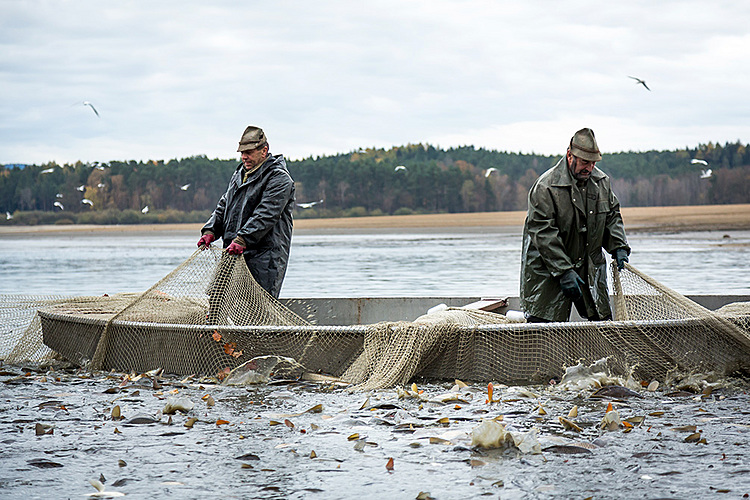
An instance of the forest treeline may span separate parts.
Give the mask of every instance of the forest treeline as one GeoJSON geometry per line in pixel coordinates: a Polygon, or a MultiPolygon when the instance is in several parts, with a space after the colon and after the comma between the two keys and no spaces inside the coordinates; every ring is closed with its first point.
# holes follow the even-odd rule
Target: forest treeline
{"type": "MultiPolygon", "coordinates": [[[[494,151],[468,146],[442,150],[429,145],[411,144],[389,149],[367,149],[348,153],[291,161],[287,164],[295,181],[298,206],[294,217],[343,217],[394,214],[525,210],[528,189],[541,173],[556,163],[559,157],[494,151]]],[[[238,160],[209,159],[203,155],[179,160],[159,161],[115,161],[94,164],[3,166],[0,177],[0,209],[8,215],[1,221],[8,224],[198,222],[205,220],[224,191],[238,160]]],[[[623,206],[658,206],[750,203],[750,147],[737,142],[723,145],[709,143],[693,149],[605,154],[598,166],[610,175],[613,187],[623,206]]]]}

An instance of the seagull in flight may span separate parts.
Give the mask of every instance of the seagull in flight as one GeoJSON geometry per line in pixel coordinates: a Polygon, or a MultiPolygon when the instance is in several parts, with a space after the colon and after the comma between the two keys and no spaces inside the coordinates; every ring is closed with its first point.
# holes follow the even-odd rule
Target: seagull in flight
{"type": "Polygon", "coordinates": [[[80,191],[81,192],[85,191],[85,185],[81,185],[77,187],[76,186],[76,190],[80,191]]]}
{"type": "Polygon", "coordinates": [[[316,205],[323,202],[325,200],[320,200],[318,201],[301,203],[297,203],[297,204],[300,208],[307,209],[311,208],[316,205]]]}
{"type": "Polygon", "coordinates": [[[149,208],[147,204],[141,211],[143,214],[147,214],[149,212],[149,208]]]}
{"type": "Polygon", "coordinates": [[[187,191],[191,185],[189,182],[188,184],[187,184],[180,186],[180,189],[183,191],[187,191]]]}
{"type": "Polygon", "coordinates": [[[89,205],[89,206],[93,207],[94,204],[93,203],[90,199],[85,198],[81,200],[81,203],[89,205]]]}
{"type": "Polygon", "coordinates": [[[44,170],[39,173],[41,174],[46,174],[54,172],[54,166],[53,168],[49,168],[44,170]]]}
{"type": "Polygon", "coordinates": [[[14,217],[13,216],[10,212],[6,211],[6,220],[10,220],[14,217]]]}
{"type": "Polygon", "coordinates": [[[100,116],[98,112],[94,106],[90,101],[84,101],[83,100],[82,105],[90,107],[96,115],[97,117],[101,117],[100,116]]]}
{"type": "Polygon", "coordinates": [[[650,88],[647,86],[645,81],[639,78],[631,76],[628,77],[635,80],[636,80],[635,84],[642,84],[646,89],[650,91],[650,88]]]}
{"type": "Polygon", "coordinates": [[[707,179],[711,177],[712,175],[712,169],[709,168],[709,169],[702,170],[700,178],[703,179],[707,179]]]}
{"type": "Polygon", "coordinates": [[[58,201],[55,201],[53,204],[53,206],[59,207],[62,210],[64,210],[64,207],[62,203],[58,201]]]}
{"type": "Polygon", "coordinates": [[[485,175],[486,178],[488,178],[492,173],[497,171],[497,169],[493,167],[486,169],[484,176],[485,175]]]}
{"type": "Polygon", "coordinates": [[[57,197],[55,198],[63,198],[63,194],[59,193],[58,192],[55,196],[57,197]]]}
{"type": "Polygon", "coordinates": [[[404,166],[402,165],[398,165],[400,166],[395,167],[394,171],[405,171],[408,169],[404,166]]]}
{"type": "Polygon", "coordinates": [[[692,159],[691,162],[691,164],[701,164],[705,166],[708,166],[708,162],[706,160],[698,159],[692,159]]]}

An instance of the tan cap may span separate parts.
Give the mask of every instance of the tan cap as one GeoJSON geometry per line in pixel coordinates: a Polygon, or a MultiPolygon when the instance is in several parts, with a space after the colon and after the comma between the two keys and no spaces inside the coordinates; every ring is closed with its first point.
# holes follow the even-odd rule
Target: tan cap
{"type": "Polygon", "coordinates": [[[261,128],[251,125],[246,128],[239,142],[238,152],[255,149],[260,146],[264,145],[267,141],[265,134],[261,128]]]}
{"type": "Polygon", "coordinates": [[[596,162],[602,159],[593,131],[589,128],[583,128],[575,133],[571,140],[570,147],[571,153],[575,156],[584,160],[589,161],[596,162]]]}

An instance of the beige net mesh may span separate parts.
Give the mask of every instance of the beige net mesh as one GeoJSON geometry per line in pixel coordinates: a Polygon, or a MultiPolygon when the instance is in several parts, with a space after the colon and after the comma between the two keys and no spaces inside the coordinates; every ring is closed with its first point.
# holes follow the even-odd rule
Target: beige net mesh
{"type": "Polygon", "coordinates": [[[180,375],[203,374],[223,379],[229,371],[256,357],[272,355],[293,358],[308,372],[337,376],[362,391],[407,383],[414,376],[513,383],[539,383],[562,375],[566,367],[606,358],[613,374],[631,374],[643,380],[663,379],[671,372],[750,373],[750,303],[735,303],[713,313],[629,266],[622,272],[612,269],[616,321],[532,324],[511,322],[505,315],[454,307],[409,321],[388,321],[367,325],[325,326],[326,318],[311,318],[300,308],[302,317],[269,295],[254,281],[243,260],[214,247],[199,251],[144,293],[96,297],[41,297],[5,296],[0,305],[0,356],[8,363],[39,361],[56,354],[87,369],[143,372],[157,368],[180,375]]]}

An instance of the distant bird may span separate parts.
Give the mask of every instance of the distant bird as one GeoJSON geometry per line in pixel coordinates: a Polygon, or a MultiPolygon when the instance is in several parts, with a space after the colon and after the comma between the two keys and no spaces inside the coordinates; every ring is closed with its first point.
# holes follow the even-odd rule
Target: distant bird
{"type": "Polygon", "coordinates": [[[62,210],[64,210],[64,207],[62,203],[58,201],[55,201],[53,204],[53,206],[59,207],[62,210]]]}
{"type": "Polygon", "coordinates": [[[63,195],[61,193],[57,193],[56,196],[56,198],[63,198],[63,195]]]}
{"type": "Polygon", "coordinates": [[[54,172],[54,166],[53,168],[49,168],[44,170],[39,173],[41,174],[46,174],[54,172]]]}
{"type": "Polygon", "coordinates": [[[13,217],[13,215],[9,212],[6,211],[6,220],[11,220],[13,217]]]}
{"type": "Polygon", "coordinates": [[[98,170],[105,170],[105,167],[100,165],[94,167],[98,170]]]}
{"type": "Polygon", "coordinates": [[[307,209],[311,208],[316,205],[323,202],[325,200],[320,200],[318,201],[301,203],[297,203],[297,204],[300,208],[307,209]]]}
{"type": "Polygon", "coordinates": [[[85,198],[81,200],[81,203],[86,204],[92,207],[93,207],[94,203],[89,199],[85,198]]]}
{"type": "Polygon", "coordinates": [[[189,183],[181,186],[180,185],[180,189],[183,191],[187,191],[191,184],[189,183]]]}
{"type": "Polygon", "coordinates": [[[81,185],[76,188],[76,190],[77,190],[81,192],[85,191],[85,185],[81,185]]]}
{"type": "Polygon", "coordinates": [[[398,172],[399,171],[405,171],[408,169],[404,166],[402,165],[398,165],[400,166],[395,167],[394,171],[398,172]]]}
{"type": "Polygon", "coordinates": [[[143,214],[147,214],[149,212],[149,208],[147,204],[141,211],[143,214]]]}
{"type": "Polygon", "coordinates": [[[631,76],[628,77],[635,80],[636,80],[635,84],[642,84],[646,89],[650,91],[650,88],[647,86],[645,81],[639,78],[631,76]]]}
{"type": "Polygon", "coordinates": [[[98,182],[97,187],[101,189],[102,188],[106,186],[104,183],[99,183],[98,182]]]}
{"type": "Polygon", "coordinates": [[[97,117],[101,117],[100,116],[98,112],[92,103],[88,101],[84,101],[83,100],[82,105],[90,107],[96,115],[97,117]]]}
{"type": "Polygon", "coordinates": [[[712,169],[709,168],[709,169],[702,170],[700,177],[702,179],[707,179],[711,177],[712,175],[712,169]]]}
{"type": "Polygon", "coordinates": [[[486,169],[484,176],[485,175],[486,178],[488,178],[492,173],[497,171],[497,169],[493,167],[486,169]]]}
{"type": "Polygon", "coordinates": [[[691,162],[691,164],[701,164],[705,166],[708,166],[708,162],[706,160],[698,159],[692,159],[691,162]]]}

